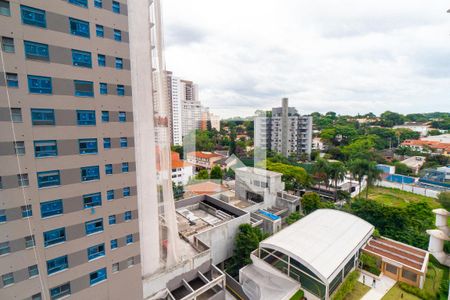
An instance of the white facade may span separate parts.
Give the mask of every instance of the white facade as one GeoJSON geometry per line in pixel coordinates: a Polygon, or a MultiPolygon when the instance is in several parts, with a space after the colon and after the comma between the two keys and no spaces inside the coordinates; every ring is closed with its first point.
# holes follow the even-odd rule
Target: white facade
{"type": "Polygon", "coordinates": [[[183,137],[192,131],[200,128],[201,116],[201,104],[198,100],[198,90],[197,85],[190,81],[184,80],[178,77],[169,75],[170,77],[170,89],[169,93],[171,97],[171,119],[172,143],[175,145],[183,145],[183,137]]]}
{"type": "Polygon", "coordinates": [[[286,157],[293,156],[299,157],[303,153],[310,155],[312,148],[312,137],[313,133],[312,126],[312,117],[299,115],[296,109],[292,107],[288,107],[288,99],[284,98],[282,107],[272,108],[272,113],[271,117],[255,117],[255,147],[270,150],[281,154],[286,157]]]}
{"type": "Polygon", "coordinates": [[[420,136],[425,137],[423,136],[427,136],[429,127],[430,127],[429,125],[417,123],[406,123],[402,125],[397,125],[392,128],[397,129],[407,129],[420,133],[420,136]]]}
{"type": "Polygon", "coordinates": [[[179,184],[184,185],[188,184],[189,180],[194,176],[194,166],[188,163],[182,167],[174,168],[172,170],[172,182],[173,182],[178,185],[179,184]]]}

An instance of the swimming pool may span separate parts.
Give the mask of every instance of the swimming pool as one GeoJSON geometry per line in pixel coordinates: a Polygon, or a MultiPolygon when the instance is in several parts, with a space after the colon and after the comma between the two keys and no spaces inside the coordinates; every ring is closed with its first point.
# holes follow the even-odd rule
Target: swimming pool
{"type": "Polygon", "coordinates": [[[281,218],[280,217],[276,215],[266,211],[260,209],[259,211],[258,209],[259,214],[260,212],[261,214],[266,216],[273,220],[277,220],[281,218]]]}
{"type": "Polygon", "coordinates": [[[415,178],[413,177],[406,176],[397,174],[391,174],[386,177],[386,179],[387,181],[401,183],[407,184],[411,184],[415,182],[415,178]]]}

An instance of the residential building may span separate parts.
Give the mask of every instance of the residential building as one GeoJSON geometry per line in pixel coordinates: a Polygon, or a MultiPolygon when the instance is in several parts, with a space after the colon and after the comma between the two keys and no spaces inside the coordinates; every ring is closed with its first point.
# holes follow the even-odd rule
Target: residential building
{"type": "Polygon", "coordinates": [[[188,162],[181,159],[179,153],[173,151],[171,155],[172,159],[171,158],[172,166],[172,182],[173,182],[178,185],[179,184],[184,185],[188,184],[189,180],[194,176],[194,165],[188,162]]]}
{"type": "Polygon", "coordinates": [[[299,158],[305,154],[309,157],[312,149],[312,137],[313,133],[312,126],[312,116],[300,116],[296,109],[288,106],[288,98],[282,98],[282,107],[272,108],[271,116],[260,116],[255,118],[255,147],[265,150],[270,150],[281,154],[286,157],[293,156],[299,158]]]}
{"type": "Polygon", "coordinates": [[[186,158],[187,162],[188,162],[196,166],[197,168],[210,169],[213,167],[215,162],[223,158],[224,157],[223,155],[211,152],[199,151],[195,151],[187,153],[186,158]]]}
{"type": "Polygon", "coordinates": [[[182,79],[173,75],[172,72],[166,71],[169,93],[169,102],[171,119],[170,122],[170,128],[172,139],[172,143],[175,145],[183,145],[183,137],[195,130],[201,128],[202,108],[200,101],[198,99],[198,86],[191,81],[182,79]]]}
{"type": "Polygon", "coordinates": [[[407,129],[420,133],[420,136],[423,137],[427,136],[429,128],[431,127],[428,123],[412,122],[407,122],[401,125],[396,125],[392,128],[397,129],[407,129]]]}
{"type": "Polygon", "coordinates": [[[70,295],[70,299],[142,299],[139,227],[138,223],[132,107],[127,8],[126,0],[108,1],[69,0],[65,1],[12,1],[0,0],[1,10],[7,10],[8,14],[0,14],[0,30],[2,38],[7,44],[2,49],[2,68],[7,73],[0,76],[0,197],[0,269],[3,280],[0,284],[0,299],[59,299],[70,295]]]}
{"type": "Polygon", "coordinates": [[[402,148],[403,147],[407,147],[415,151],[426,153],[435,153],[443,155],[448,156],[450,155],[450,143],[448,142],[442,142],[434,140],[431,140],[421,139],[419,140],[406,140],[401,143],[402,148]]]}

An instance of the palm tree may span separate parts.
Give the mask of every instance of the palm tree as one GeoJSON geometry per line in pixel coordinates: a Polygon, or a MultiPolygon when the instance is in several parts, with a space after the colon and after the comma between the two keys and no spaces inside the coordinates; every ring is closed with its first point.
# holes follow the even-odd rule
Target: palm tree
{"type": "Polygon", "coordinates": [[[366,171],[367,179],[366,196],[366,200],[368,199],[369,187],[373,185],[376,181],[380,180],[381,178],[382,171],[377,167],[377,163],[372,161],[368,163],[366,171]]]}
{"type": "Polygon", "coordinates": [[[329,164],[327,160],[320,158],[318,158],[315,163],[313,168],[315,177],[319,179],[317,180],[319,187],[319,192],[320,190],[320,182],[323,181],[324,181],[325,185],[328,186],[328,178],[329,164]]]}
{"type": "Polygon", "coordinates": [[[365,169],[367,169],[368,161],[366,160],[361,159],[357,158],[349,162],[348,167],[348,168],[352,175],[352,177],[358,181],[359,189],[359,193],[361,193],[361,187],[362,181],[365,175],[365,169]]]}
{"type": "Polygon", "coordinates": [[[345,166],[342,162],[336,161],[338,162],[333,162],[329,164],[329,173],[330,177],[334,180],[335,189],[334,194],[334,201],[337,201],[337,185],[338,181],[343,181],[347,172],[347,168],[345,166]]]}

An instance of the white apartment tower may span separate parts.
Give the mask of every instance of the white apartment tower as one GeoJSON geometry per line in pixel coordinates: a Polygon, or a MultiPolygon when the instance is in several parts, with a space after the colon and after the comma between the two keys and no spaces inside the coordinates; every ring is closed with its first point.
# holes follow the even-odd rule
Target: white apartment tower
{"type": "Polygon", "coordinates": [[[255,120],[255,146],[260,149],[269,150],[279,153],[286,157],[291,156],[295,156],[298,158],[304,153],[310,156],[312,148],[312,117],[307,115],[303,116],[299,114],[295,108],[288,106],[288,98],[282,98],[282,107],[272,108],[271,115],[265,116],[258,116],[255,120]]]}

